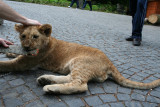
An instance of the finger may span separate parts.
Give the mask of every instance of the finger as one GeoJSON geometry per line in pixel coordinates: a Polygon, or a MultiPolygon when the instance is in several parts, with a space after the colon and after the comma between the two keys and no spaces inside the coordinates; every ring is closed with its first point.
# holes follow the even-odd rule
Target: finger
{"type": "Polygon", "coordinates": [[[9,41],[5,40],[4,40],[6,44],[11,45],[13,45],[13,43],[9,41]]]}
{"type": "Polygon", "coordinates": [[[5,47],[10,47],[4,42],[6,41],[1,41],[1,44],[5,47]]]}

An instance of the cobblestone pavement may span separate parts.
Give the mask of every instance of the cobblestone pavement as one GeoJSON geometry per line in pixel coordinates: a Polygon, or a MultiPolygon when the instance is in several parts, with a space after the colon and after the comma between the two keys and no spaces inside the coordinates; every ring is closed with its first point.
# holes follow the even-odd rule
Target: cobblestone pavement
{"type": "MultiPolygon", "coordinates": [[[[80,44],[98,48],[104,52],[113,62],[123,76],[129,79],[140,82],[150,82],[159,78],[160,80],[160,27],[156,26],[145,25],[143,31],[143,41],[141,47],[134,47],[131,42],[128,42],[123,39],[131,34],[131,17],[129,16],[113,14],[107,13],[82,10],[78,10],[71,8],[58,7],[42,5],[9,1],[4,1],[17,11],[23,15],[32,18],[39,20],[42,23],[47,23],[52,24],[53,28],[53,36],[59,39],[71,42],[75,42],[80,44]]],[[[160,87],[154,89],[148,90],[140,90],[122,87],[110,79],[102,83],[96,83],[92,82],[88,84],[89,86],[89,91],[80,94],[68,95],[48,95],[43,92],[41,87],[36,85],[36,78],[43,74],[52,74],[52,72],[46,71],[36,68],[32,69],[32,70],[21,73],[12,73],[3,77],[0,77],[0,107],[14,107],[18,106],[33,107],[74,107],[83,106],[106,107],[155,107],[160,106],[160,87]]],[[[19,44],[18,34],[14,30],[14,24],[16,23],[5,21],[3,25],[0,28],[0,36],[19,44]]],[[[4,54],[0,54],[0,61],[9,60],[4,54]]]]}

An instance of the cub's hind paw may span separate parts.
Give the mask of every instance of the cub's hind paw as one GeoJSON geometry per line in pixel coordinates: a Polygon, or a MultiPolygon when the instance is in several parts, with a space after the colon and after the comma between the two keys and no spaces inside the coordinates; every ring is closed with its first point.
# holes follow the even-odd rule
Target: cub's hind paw
{"type": "Polygon", "coordinates": [[[45,76],[40,76],[37,80],[37,82],[38,84],[43,86],[46,85],[51,84],[51,80],[48,80],[50,79],[43,77],[45,76]]]}
{"type": "Polygon", "coordinates": [[[49,93],[60,94],[60,89],[59,91],[58,87],[55,86],[57,85],[47,85],[43,87],[43,91],[47,93],[49,93]]]}

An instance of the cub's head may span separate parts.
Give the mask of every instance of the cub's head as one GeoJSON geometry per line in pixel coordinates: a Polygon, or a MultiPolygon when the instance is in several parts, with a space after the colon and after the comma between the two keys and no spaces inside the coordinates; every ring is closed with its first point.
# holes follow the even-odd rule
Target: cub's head
{"type": "Polygon", "coordinates": [[[46,24],[39,26],[27,26],[19,24],[17,24],[15,25],[15,29],[18,33],[19,32],[20,35],[19,36],[21,43],[21,44],[25,51],[29,52],[31,51],[44,49],[47,45],[49,42],[49,38],[51,35],[52,28],[51,25],[47,24],[46,24]]]}

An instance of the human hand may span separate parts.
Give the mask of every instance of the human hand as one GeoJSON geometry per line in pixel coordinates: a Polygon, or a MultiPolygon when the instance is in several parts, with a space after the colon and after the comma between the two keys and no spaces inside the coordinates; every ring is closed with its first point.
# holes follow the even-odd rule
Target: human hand
{"type": "Polygon", "coordinates": [[[1,45],[7,48],[8,47],[10,46],[8,45],[13,45],[13,43],[9,41],[5,40],[1,38],[0,39],[0,45],[1,45]]]}
{"type": "Polygon", "coordinates": [[[41,23],[36,20],[29,19],[27,18],[25,22],[25,23],[22,24],[26,25],[43,25],[41,23]]]}

